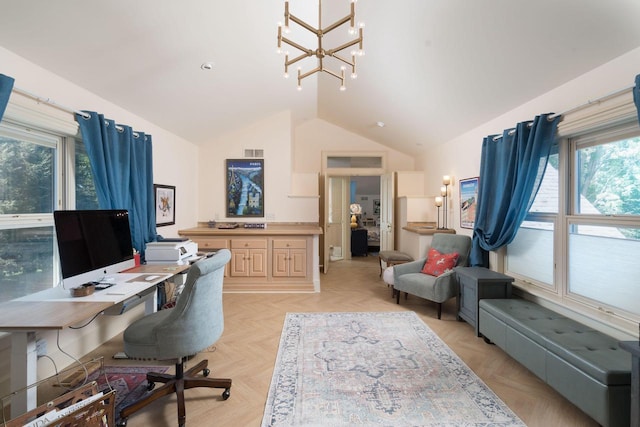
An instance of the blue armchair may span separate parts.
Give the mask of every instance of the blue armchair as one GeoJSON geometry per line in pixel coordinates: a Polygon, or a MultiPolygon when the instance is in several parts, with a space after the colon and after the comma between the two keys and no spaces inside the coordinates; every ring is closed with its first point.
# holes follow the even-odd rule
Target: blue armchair
{"type": "MultiPolygon", "coordinates": [[[[441,320],[442,303],[458,294],[458,284],[453,269],[443,273],[437,277],[421,272],[426,261],[426,257],[415,261],[393,266],[394,274],[394,291],[396,295],[396,301],[399,305],[400,293],[411,294],[437,303],[437,318],[441,320]]],[[[471,245],[471,238],[467,236],[442,233],[437,233],[433,235],[431,247],[444,254],[457,252],[459,255],[455,266],[467,266],[471,245]]]]}

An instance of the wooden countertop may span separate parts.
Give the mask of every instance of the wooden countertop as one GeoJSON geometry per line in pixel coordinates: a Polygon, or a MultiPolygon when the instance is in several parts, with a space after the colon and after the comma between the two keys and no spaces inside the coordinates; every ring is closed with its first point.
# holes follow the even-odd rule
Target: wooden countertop
{"type": "Polygon", "coordinates": [[[425,222],[410,222],[405,226],[401,228],[407,231],[421,235],[432,235],[436,233],[441,233],[454,234],[456,233],[454,229],[438,229],[435,223],[425,222]]]}
{"type": "Polygon", "coordinates": [[[187,229],[179,230],[178,234],[182,236],[251,236],[262,235],[266,236],[271,235],[319,235],[323,233],[322,228],[315,224],[295,224],[267,223],[266,229],[250,228],[243,228],[241,222],[239,227],[234,229],[229,229],[211,228],[205,225],[200,225],[197,227],[187,229]]]}

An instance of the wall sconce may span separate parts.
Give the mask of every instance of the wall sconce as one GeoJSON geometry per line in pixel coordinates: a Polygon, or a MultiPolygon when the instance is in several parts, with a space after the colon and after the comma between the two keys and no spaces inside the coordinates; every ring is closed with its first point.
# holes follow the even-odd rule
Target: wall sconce
{"type": "Polygon", "coordinates": [[[435,198],[435,204],[437,208],[437,229],[441,229],[440,226],[440,207],[442,206],[443,202],[443,201],[442,197],[438,196],[436,197],[435,198]]]}
{"type": "Polygon", "coordinates": [[[444,202],[443,213],[443,228],[441,228],[445,230],[448,229],[447,226],[448,207],[447,205],[448,191],[448,187],[451,183],[451,177],[448,175],[444,175],[443,178],[443,185],[441,188],[441,194],[443,198],[444,202]]]}

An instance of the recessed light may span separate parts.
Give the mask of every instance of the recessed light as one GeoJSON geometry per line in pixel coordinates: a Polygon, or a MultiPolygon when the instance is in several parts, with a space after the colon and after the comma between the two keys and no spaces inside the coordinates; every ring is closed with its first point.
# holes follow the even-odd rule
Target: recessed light
{"type": "Polygon", "coordinates": [[[385,127],[385,123],[381,121],[377,121],[376,123],[376,127],[377,126],[381,128],[385,127]]]}
{"type": "Polygon", "coordinates": [[[205,62],[207,63],[203,63],[200,68],[203,70],[204,70],[208,71],[213,69],[214,65],[212,62],[205,62]]]}

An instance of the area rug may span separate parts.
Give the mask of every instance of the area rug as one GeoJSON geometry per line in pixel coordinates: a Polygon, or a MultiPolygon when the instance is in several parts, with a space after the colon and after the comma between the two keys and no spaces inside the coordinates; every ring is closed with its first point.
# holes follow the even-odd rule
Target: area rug
{"type": "Polygon", "coordinates": [[[120,410],[130,404],[138,400],[148,392],[147,388],[146,375],[149,372],[165,373],[169,368],[165,366],[104,366],[104,370],[101,369],[93,373],[88,377],[88,381],[97,381],[99,391],[108,391],[112,389],[116,390],[115,399],[115,416],[118,422],[120,410]]]}
{"type": "Polygon", "coordinates": [[[262,421],[262,427],[293,426],[364,426],[379,425],[399,427],[404,426],[525,426],[522,422],[414,312],[369,312],[365,313],[288,313],[285,320],[275,367],[262,421]]]}

